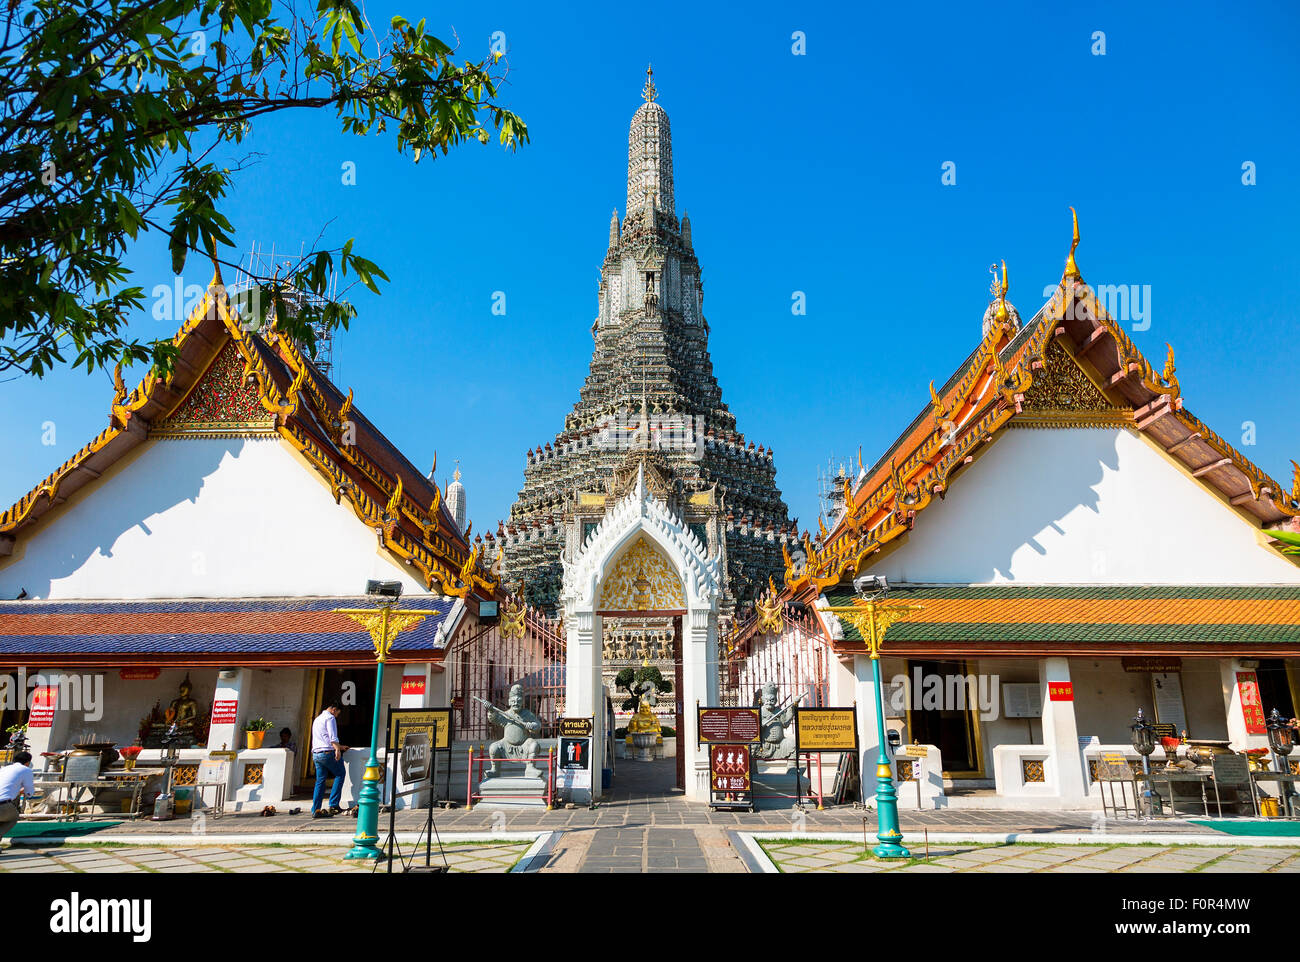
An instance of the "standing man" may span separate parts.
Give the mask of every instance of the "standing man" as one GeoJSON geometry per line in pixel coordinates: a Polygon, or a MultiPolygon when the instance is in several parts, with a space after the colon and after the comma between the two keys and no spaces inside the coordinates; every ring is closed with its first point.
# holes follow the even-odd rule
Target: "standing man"
{"type": "Polygon", "coordinates": [[[13,763],[0,768],[0,841],[11,831],[19,819],[18,800],[22,795],[35,796],[34,776],[31,769],[32,755],[26,751],[18,751],[13,757],[13,763]]]}
{"type": "Polygon", "coordinates": [[[346,770],[342,760],[343,752],[348,749],[338,741],[337,718],[341,711],[341,706],[338,701],[332,701],[312,723],[312,755],[316,771],[316,781],[313,798],[312,818],[327,818],[339,814],[342,810],[340,806],[346,770]],[[333,776],[334,782],[330,795],[330,806],[328,810],[321,808],[327,778],[333,776]]]}

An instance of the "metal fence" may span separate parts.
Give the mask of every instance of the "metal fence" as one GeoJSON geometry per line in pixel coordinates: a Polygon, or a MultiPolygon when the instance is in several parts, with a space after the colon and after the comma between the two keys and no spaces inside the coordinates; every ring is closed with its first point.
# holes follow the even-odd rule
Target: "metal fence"
{"type": "Polygon", "coordinates": [[[506,706],[511,686],[519,684],[523,687],[524,705],[541,719],[543,727],[539,737],[554,737],[558,718],[563,714],[565,693],[565,641],[558,622],[547,619],[540,611],[531,608],[526,612],[522,636],[504,637],[500,624],[463,626],[450,643],[445,663],[452,674],[452,704],[456,740],[484,741],[498,737],[499,728],[490,724],[486,707],[475,698],[482,698],[496,706],[506,706]]]}
{"type": "Polygon", "coordinates": [[[729,653],[724,642],[719,675],[719,687],[722,704],[728,706],[751,706],[761,701],[761,688],[768,682],[776,683],[778,690],[778,701],[804,696],[798,703],[803,707],[826,707],[829,703],[829,671],[831,652],[813,615],[801,612],[794,606],[786,605],[783,613],[780,633],[758,633],[754,630],[757,619],[751,616],[741,621],[731,635],[733,647],[729,653]]]}

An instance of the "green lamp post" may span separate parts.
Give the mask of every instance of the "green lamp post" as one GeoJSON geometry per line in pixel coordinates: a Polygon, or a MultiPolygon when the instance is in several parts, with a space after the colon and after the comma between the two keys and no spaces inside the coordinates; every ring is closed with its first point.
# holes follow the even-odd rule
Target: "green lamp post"
{"type": "Polygon", "coordinates": [[[392,643],[400,633],[420,623],[426,616],[442,614],[435,610],[400,609],[396,607],[401,593],[401,582],[368,582],[367,594],[379,596],[378,609],[335,609],[335,613],[343,614],[366,629],[373,641],[377,663],[376,683],[369,758],[364,771],[362,788],[358,800],[358,827],[346,859],[378,859],[382,854],[378,845],[378,825],[381,794],[380,785],[383,775],[377,756],[384,668],[392,643]]]}
{"type": "Polygon", "coordinates": [[[910,858],[910,852],[902,844],[897,802],[897,792],[894,786],[885,733],[882,682],[880,664],[880,648],[889,626],[922,608],[918,605],[884,604],[877,599],[888,590],[883,578],[873,579],[879,591],[853,599],[853,607],[833,607],[829,610],[855,627],[867,645],[872,664],[879,749],[876,772],[877,782],[878,843],[873,853],[881,859],[910,858]]]}

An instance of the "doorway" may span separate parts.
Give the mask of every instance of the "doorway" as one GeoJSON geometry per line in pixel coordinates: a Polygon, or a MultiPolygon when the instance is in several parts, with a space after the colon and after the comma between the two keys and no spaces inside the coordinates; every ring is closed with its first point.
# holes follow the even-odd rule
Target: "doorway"
{"type": "Polygon", "coordinates": [[[937,660],[916,660],[907,662],[908,676],[912,689],[907,716],[909,739],[916,744],[934,744],[940,749],[945,770],[942,774],[947,778],[980,778],[985,776],[982,755],[982,745],[971,686],[967,684],[967,664],[963,661],[937,660]]]}
{"type": "Polygon", "coordinates": [[[336,722],[340,744],[351,748],[369,747],[375,700],[376,668],[355,668],[331,668],[317,669],[313,695],[308,713],[300,726],[301,736],[298,741],[301,759],[299,771],[298,791],[310,791],[314,788],[315,772],[312,760],[311,725],[326,705],[337,699],[343,707],[336,722]]]}

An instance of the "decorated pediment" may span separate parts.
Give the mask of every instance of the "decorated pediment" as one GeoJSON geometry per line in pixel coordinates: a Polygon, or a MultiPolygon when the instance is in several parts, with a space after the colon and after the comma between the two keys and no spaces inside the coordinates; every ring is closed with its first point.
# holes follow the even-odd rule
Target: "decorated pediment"
{"type": "Polygon", "coordinates": [[[1058,341],[1054,340],[1049,343],[1043,359],[1044,367],[1034,373],[1032,384],[1025,393],[1023,406],[1026,411],[1041,414],[1105,415],[1114,417],[1129,411],[1111,402],[1089,375],[1058,341]]]}
{"type": "Polygon", "coordinates": [[[667,557],[644,537],[640,535],[616,562],[604,579],[597,608],[606,611],[631,611],[680,610],[687,607],[682,582],[667,557]]]}
{"type": "Polygon", "coordinates": [[[185,436],[214,437],[272,433],[275,429],[275,416],[264,407],[256,384],[245,378],[245,363],[233,341],[227,341],[194,387],[172,413],[153,427],[150,433],[154,437],[180,437],[185,436]]]}

